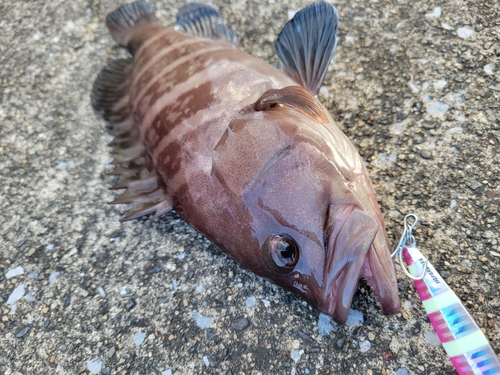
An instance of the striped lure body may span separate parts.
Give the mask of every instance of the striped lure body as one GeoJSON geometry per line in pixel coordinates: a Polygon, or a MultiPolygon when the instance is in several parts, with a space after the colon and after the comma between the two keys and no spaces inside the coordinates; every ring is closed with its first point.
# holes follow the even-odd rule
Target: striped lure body
{"type": "MultiPolygon", "coordinates": [[[[485,336],[469,314],[460,300],[428,261],[424,279],[413,281],[431,322],[444,348],[449,356],[459,375],[500,375],[500,363],[497,357],[485,336]]],[[[420,275],[423,270],[422,266],[425,262],[425,258],[416,247],[404,247],[403,254],[405,261],[412,275],[420,275]]]]}
{"type": "Polygon", "coordinates": [[[337,12],[331,5],[322,2],[311,5],[300,12],[285,26],[275,46],[285,73],[239,50],[234,32],[226,27],[217,10],[207,5],[195,3],[182,6],[177,17],[178,31],[161,25],[146,2],[139,1],[121,7],[107,16],[107,24],[114,39],[133,53],[133,58],[113,61],[102,70],[95,82],[91,98],[93,107],[108,123],[108,130],[114,136],[115,174],[121,177],[115,189],[128,189],[113,203],[131,203],[133,208],[125,220],[152,213],[157,216],[174,208],[182,218],[235,260],[257,274],[299,295],[312,305],[344,323],[359,279],[362,275],[372,288],[384,313],[395,313],[399,307],[394,267],[390,257],[390,248],[379,208],[363,162],[348,139],[336,126],[327,111],[315,98],[330,62],[336,44],[337,12]]]}

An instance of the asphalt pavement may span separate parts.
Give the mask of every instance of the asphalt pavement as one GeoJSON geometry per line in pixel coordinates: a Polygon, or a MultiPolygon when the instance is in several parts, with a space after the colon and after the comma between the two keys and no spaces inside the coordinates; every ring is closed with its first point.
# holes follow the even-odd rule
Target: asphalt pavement
{"type": "MultiPolygon", "coordinates": [[[[127,208],[107,205],[117,195],[107,189],[112,184],[109,148],[103,122],[92,113],[89,96],[93,80],[107,61],[126,54],[112,41],[103,22],[106,14],[120,4],[112,0],[14,1],[0,0],[0,277],[0,374],[227,374],[413,374],[440,375],[456,373],[440,345],[411,282],[398,271],[402,310],[392,317],[382,316],[369,287],[362,281],[354,298],[351,324],[341,326],[323,317],[300,299],[241,268],[183,222],[175,213],[121,224],[119,220],[127,208]]],[[[422,220],[415,233],[418,245],[462,301],[499,354],[500,350],[500,6],[497,1],[342,0],[335,2],[340,14],[339,42],[333,62],[319,96],[341,128],[358,147],[373,180],[391,239],[395,244],[400,236],[405,213],[414,213],[422,220]]],[[[214,2],[238,33],[243,50],[277,65],[273,45],[280,30],[293,13],[308,4],[297,0],[260,2],[239,0],[214,2]]],[[[154,7],[163,23],[172,26],[180,3],[155,0],[154,7]]]]}

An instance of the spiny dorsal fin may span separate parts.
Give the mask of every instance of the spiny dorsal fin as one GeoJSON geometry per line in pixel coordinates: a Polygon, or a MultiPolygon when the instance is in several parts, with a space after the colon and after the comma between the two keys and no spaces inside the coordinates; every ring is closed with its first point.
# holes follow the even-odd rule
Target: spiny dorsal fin
{"type": "Polygon", "coordinates": [[[176,23],[180,31],[196,36],[214,39],[220,39],[227,40],[237,45],[239,42],[234,29],[229,30],[227,27],[218,10],[210,5],[202,3],[188,3],[180,8],[176,17],[176,23]]]}
{"type": "Polygon", "coordinates": [[[304,89],[297,86],[291,86],[281,89],[271,89],[267,91],[258,99],[254,105],[254,109],[257,111],[265,111],[276,107],[276,105],[283,105],[300,111],[306,115],[319,122],[328,122],[328,119],[322,107],[315,98],[304,89]]]}
{"type": "Polygon", "coordinates": [[[106,16],[106,24],[113,38],[122,46],[126,47],[130,36],[130,30],[140,23],[145,22],[156,22],[158,21],[149,3],[143,0],[139,0],[128,4],[124,4],[106,16]]]}
{"type": "Polygon", "coordinates": [[[313,4],[298,12],[285,26],[281,32],[276,43],[276,49],[278,57],[285,71],[308,91],[314,95],[318,92],[327,71],[337,43],[336,32],[338,24],[338,12],[333,6],[322,1],[313,4]]]}

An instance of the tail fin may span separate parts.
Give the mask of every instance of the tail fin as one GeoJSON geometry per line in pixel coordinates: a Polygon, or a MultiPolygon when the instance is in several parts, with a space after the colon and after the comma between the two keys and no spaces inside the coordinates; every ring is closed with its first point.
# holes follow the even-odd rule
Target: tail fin
{"type": "Polygon", "coordinates": [[[139,25],[142,24],[153,23],[158,21],[150,5],[145,0],[139,0],[132,3],[123,5],[106,16],[106,24],[112,36],[121,46],[126,47],[131,36],[131,31],[139,25]]]}

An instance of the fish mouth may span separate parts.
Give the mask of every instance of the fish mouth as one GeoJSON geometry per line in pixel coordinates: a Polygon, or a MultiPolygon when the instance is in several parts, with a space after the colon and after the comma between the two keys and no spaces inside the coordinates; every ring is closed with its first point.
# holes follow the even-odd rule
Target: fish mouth
{"type": "Polygon", "coordinates": [[[383,246],[378,246],[380,234],[384,239],[385,233],[376,220],[366,213],[352,206],[332,208],[336,211],[334,215],[329,215],[332,219],[329,224],[331,229],[327,245],[327,258],[324,283],[325,287],[323,310],[335,320],[340,323],[345,323],[347,319],[354,294],[357,288],[360,276],[363,275],[372,289],[380,303],[384,314],[390,314],[396,312],[399,307],[399,299],[397,295],[397,286],[394,273],[388,272],[382,267],[385,263],[385,268],[394,268],[390,255],[390,248],[383,246]],[[382,259],[378,258],[379,252],[383,254],[382,259]],[[394,289],[396,294],[394,299],[394,289]]]}

